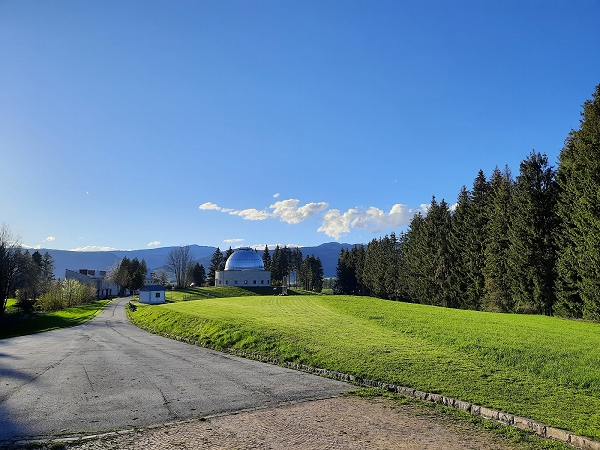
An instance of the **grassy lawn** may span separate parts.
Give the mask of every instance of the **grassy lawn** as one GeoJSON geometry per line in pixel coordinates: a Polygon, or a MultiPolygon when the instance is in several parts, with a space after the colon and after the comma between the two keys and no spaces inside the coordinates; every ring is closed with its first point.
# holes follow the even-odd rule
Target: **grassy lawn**
{"type": "Polygon", "coordinates": [[[600,440],[600,324],[529,315],[513,315],[448,309],[361,297],[326,295],[322,296],[255,296],[243,298],[215,298],[153,306],[141,305],[132,313],[134,320],[158,330],[202,341],[215,349],[236,348],[367,378],[395,383],[426,391],[439,393],[529,418],[600,440]]]}
{"type": "MultiPolygon", "coordinates": [[[[166,298],[167,302],[175,302],[215,298],[245,297],[250,296],[269,296],[281,294],[281,287],[243,287],[229,286],[227,287],[216,287],[188,288],[175,290],[166,292],[166,298]]],[[[313,293],[296,289],[288,289],[288,295],[306,295],[313,293]]]]}
{"type": "Polygon", "coordinates": [[[78,325],[90,320],[103,310],[110,300],[102,300],[75,307],[53,312],[41,313],[35,313],[31,315],[24,315],[15,305],[17,300],[9,299],[4,316],[0,321],[0,338],[12,337],[36,333],[78,325]]]}

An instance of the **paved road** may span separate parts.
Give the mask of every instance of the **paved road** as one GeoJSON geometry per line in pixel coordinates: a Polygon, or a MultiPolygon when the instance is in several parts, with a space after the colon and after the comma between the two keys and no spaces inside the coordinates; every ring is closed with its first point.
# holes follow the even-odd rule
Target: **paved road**
{"type": "Polygon", "coordinates": [[[76,327],[27,336],[0,340],[0,443],[27,436],[42,436],[57,433],[91,432],[145,425],[230,411],[273,405],[305,399],[328,397],[353,387],[344,383],[232,356],[171,340],[145,332],[130,324],[125,315],[125,298],[112,303],[92,321],[76,327]]]}

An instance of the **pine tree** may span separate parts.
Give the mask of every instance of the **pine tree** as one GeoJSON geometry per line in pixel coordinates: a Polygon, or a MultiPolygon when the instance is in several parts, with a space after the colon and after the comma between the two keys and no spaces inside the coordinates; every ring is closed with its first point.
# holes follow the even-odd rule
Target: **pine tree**
{"type": "Polygon", "coordinates": [[[225,264],[224,256],[219,247],[217,247],[211,258],[211,263],[209,267],[208,278],[208,286],[215,286],[216,271],[222,271],[221,267],[225,264]]]}
{"type": "Polygon", "coordinates": [[[555,299],[554,284],[554,274],[556,257],[555,236],[558,221],[555,212],[558,190],[553,167],[548,165],[548,157],[533,151],[520,165],[520,173],[516,180],[512,201],[512,219],[509,226],[510,247],[508,252],[509,274],[512,286],[512,293],[518,309],[527,311],[533,309],[540,313],[551,315],[555,299]]]}
{"type": "MultiPolygon", "coordinates": [[[[429,249],[426,244],[425,237],[425,219],[420,212],[413,216],[406,232],[402,255],[401,268],[403,275],[404,284],[403,288],[406,292],[410,301],[417,303],[426,303],[428,290],[426,287],[426,274],[432,270],[427,264],[427,253],[429,249]]],[[[365,284],[369,288],[366,278],[366,274],[369,269],[365,263],[365,284]]]]}
{"type": "Polygon", "coordinates": [[[456,206],[452,215],[450,235],[449,236],[449,251],[452,256],[449,272],[450,295],[452,296],[452,303],[459,308],[467,308],[469,304],[467,291],[468,291],[467,253],[464,242],[468,232],[469,225],[468,218],[469,208],[471,204],[471,197],[465,186],[463,186],[458,196],[456,206]]]}
{"type": "Polygon", "coordinates": [[[463,230],[463,249],[461,262],[464,266],[466,289],[465,295],[460,301],[461,307],[471,309],[480,309],[484,293],[485,283],[483,272],[485,261],[486,236],[484,232],[487,221],[487,205],[489,188],[484,172],[480,170],[475,180],[466,212],[463,230]]]}
{"type": "Polygon", "coordinates": [[[55,277],[54,276],[54,261],[51,255],[47,252],[45,252],[42,258],[42,275],[45,281],[48,282],[54,281],[55,277]]]}
{"type": "Polygon", "coordinates": [[[280,286],[284,275],[282,265],[282,252],[280,247],[277,244],[274,250],[272,259],[271,264],[271,284],[275,286],[280,286]]]}
{"type": "Polygon", "coordinates": [[[204,267],[197,262],[191,267],[190,276],[189,277],[195,286],[201,286],[205,283],[206,279],[206,275],[204,267]]]}
{"type": "Polygon", "coordinates": [[[399,292],[406,293],[410,300],[419,303],[454,307],[451,285],[450,270],[451,266],[449,246],[449,238],[451,227],[451,220],[449,208],[443,199],[439,204],[433,196],[427,215],[423,217],[420,213],[414,216],[404,237],[401,249],[401,260],[400,269],[402,273],[402,284],[399,288],[399,292]]]}
{"type": "Polygon", "coordinates": [[[600,85],[598,85],[591,99],[584,103],[580,128],[570,133],[560,154],[557,178],[560,188],[557,213],[561,220],[557,239],[558,251],[557,271],[558,277],[556,284],[558,299],[557,309],[563,314],[600,320],[600,231],[600,85]]]}
{"type": "Polygon", "coordinates": [[[483,309],[490,311],[510,312],[515,308],[511,292],[511,283],[509,277],[508,259],[509,243],[508,233],[511,214],[511,205],[513,181],[509,168],[506,166],[503,173],[496,167],[490,179],[489,200],[487,206],[487,214],[488,218],[484,234],[488,237],[484,251],[485,263],[483,268],[484,282],[485,287],[483,301],[483,309]]]}
{"type": "Polygon", "coordinates": [[[263,252],[262,259],[264,267],[264,270],[269,271],[271,267],[271,256],[267,245],[265,245],[265,248],[263,252]]]}

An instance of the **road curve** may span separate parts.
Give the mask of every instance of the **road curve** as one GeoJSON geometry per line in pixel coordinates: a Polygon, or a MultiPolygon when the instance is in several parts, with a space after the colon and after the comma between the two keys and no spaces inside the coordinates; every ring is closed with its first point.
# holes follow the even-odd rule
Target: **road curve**
{"type": "Polygon", "coordinates": [[[146,425],[219,413],[280,404],[288,402],[332,396],[352,388],[347,384],[182,343],[145,332],[130,323],[125,316],[126,299],[119,299],[111,304],[93,320],[83,325],[39,334],[0,340],[0,444],[31,436],[44,436],[60,433],[84,433],[146,425]]]}

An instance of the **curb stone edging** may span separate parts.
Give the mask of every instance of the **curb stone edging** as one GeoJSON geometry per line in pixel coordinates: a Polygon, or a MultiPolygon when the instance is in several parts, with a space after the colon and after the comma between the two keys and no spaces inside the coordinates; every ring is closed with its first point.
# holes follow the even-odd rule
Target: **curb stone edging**
{"type": "MultiPolygon", "coordinates": [[[[582,450],[600,450],[600,442],[562,429],[551,427],[527,418],[517,416],[500,411],[439,394],[425,392],[407,387],[379,381],[361,378],[356,376],[326,369],[322,369],[289,361],[283,361],[276,358],[229,348],[225,351],[230,354],[286,367],[331,378],[336,380],[354,383],[363,386],[385,389],[391,392],[429,402],[437,403],[486,419],[502,423],[509,426],[533,433],[541,437],[556,440],[582,450]]],[[[138,327],[154,334],[193,345],[209,348],[204,342],[170,334],[156,330],[138,323],[134,320],[126,309],[129,320],[138,327]]]]}

